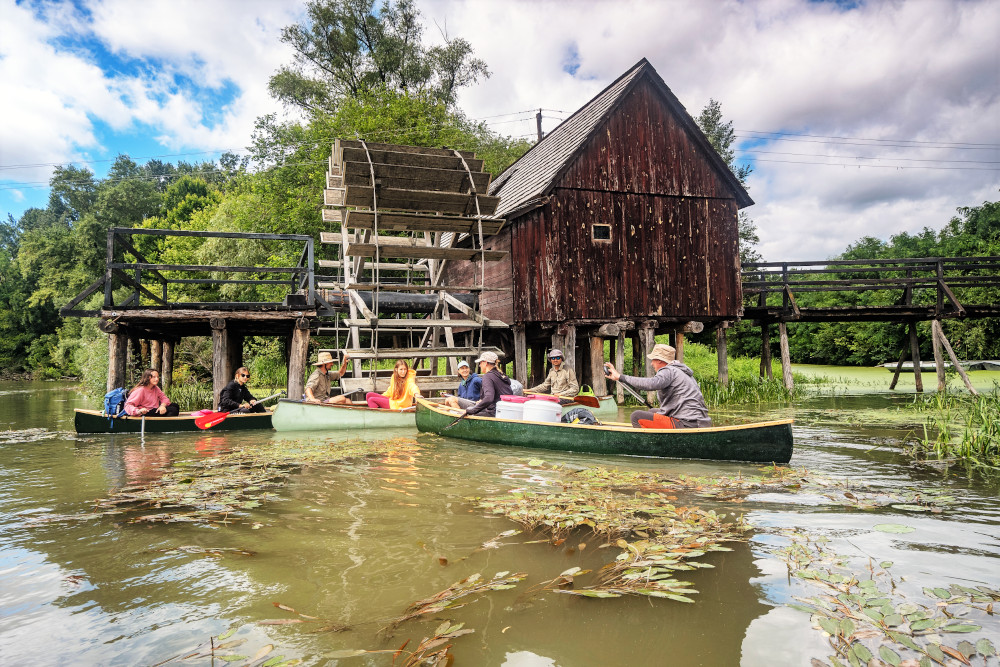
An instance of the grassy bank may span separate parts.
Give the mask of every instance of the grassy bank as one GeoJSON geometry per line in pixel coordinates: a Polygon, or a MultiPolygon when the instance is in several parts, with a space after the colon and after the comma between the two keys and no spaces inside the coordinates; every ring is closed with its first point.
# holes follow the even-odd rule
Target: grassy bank
{"type": "Polygon", "coordinates": [[[995,385],[994,391],[976,396],[948,392],[915,399],[913,409],[927,414],[923,432],[911,449],[914,456],[923,459],[934,459],[944,462],[960,462],[971,467],[1000,473],[1000,387],[995,385]]]}

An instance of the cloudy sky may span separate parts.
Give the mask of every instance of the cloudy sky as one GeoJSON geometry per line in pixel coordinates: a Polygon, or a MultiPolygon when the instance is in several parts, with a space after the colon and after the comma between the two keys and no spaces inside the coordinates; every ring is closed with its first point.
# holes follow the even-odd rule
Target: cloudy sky
{"type": "MultiPolygon", "coordinates": [[[[488,0],[416,0],[426,22],[426,42],[440,41],[441,32],[468,39],[493,72],[489,79],[462,93],[459,106],[503,134],[532,136],[535,110],[542,108],[546,131],[645,56],[693,116],[715,97],[738,132],[738,157],[754,166],[748,189],[757,203],[747,211],[759,226],[762,252],[769,261],[829,258],[865,234],[886,239],[897,232],[941,227],[959,208],[1000,197],[1000,0],[926,0],[810,2],[805,0],[644,0],[632,2],[528,2],[488,0]]],[[[141,163],[152,156],[166,161],[214,159],[223,150],[243,151],[257,116],[281,110],[266,94],[267,78],[292,56],[278,38],[282,27],[301,18],[303,3],[286,0],[89,0],[54,2],[0,0],[0,215],[18,217],[28,206],[45,205],[51,165],[73,163],[103,174],[116,155],[125,152],[141,163]]]]}

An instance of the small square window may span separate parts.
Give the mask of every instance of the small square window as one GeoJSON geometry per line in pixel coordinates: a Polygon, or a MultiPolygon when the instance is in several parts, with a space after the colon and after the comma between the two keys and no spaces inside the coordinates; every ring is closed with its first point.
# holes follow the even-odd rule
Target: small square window
{"type": "Polygon", "coordinates": [[[611,225],[601,224],[594,224],[592,227],[592,239],[596,241],[611,241],[611,225]]]}

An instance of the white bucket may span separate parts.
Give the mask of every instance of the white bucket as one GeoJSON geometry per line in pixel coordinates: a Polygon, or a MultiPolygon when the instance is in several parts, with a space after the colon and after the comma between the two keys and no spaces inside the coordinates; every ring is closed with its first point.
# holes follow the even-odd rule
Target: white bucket
{"type": "Polygon", "coordinates": [[[525,401],[523,398],[514,396],[502,396],[496,405],[496,417],[503,419],[512,419],[519,420],[523,419],[524,405],[525,401]]]}
{"type": "Polygon", "coordinates": [[[537,397],[529,400],[524,404],[523,419],[527,421],[548,422],[560,422],[562,411],[562,407],[556,398],[548,399],[537,397]]]}

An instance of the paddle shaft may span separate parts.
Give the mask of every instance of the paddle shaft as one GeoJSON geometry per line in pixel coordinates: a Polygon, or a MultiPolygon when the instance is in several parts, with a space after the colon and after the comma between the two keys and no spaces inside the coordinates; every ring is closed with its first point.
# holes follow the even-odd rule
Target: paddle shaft
{"type": "Polygon", "coordinates": [[[619,378],[618,383],[633,397],[638,400],[642,403],[648,408],[652,408],[648,401],[637,392],[628,384],[619,378]]]}

